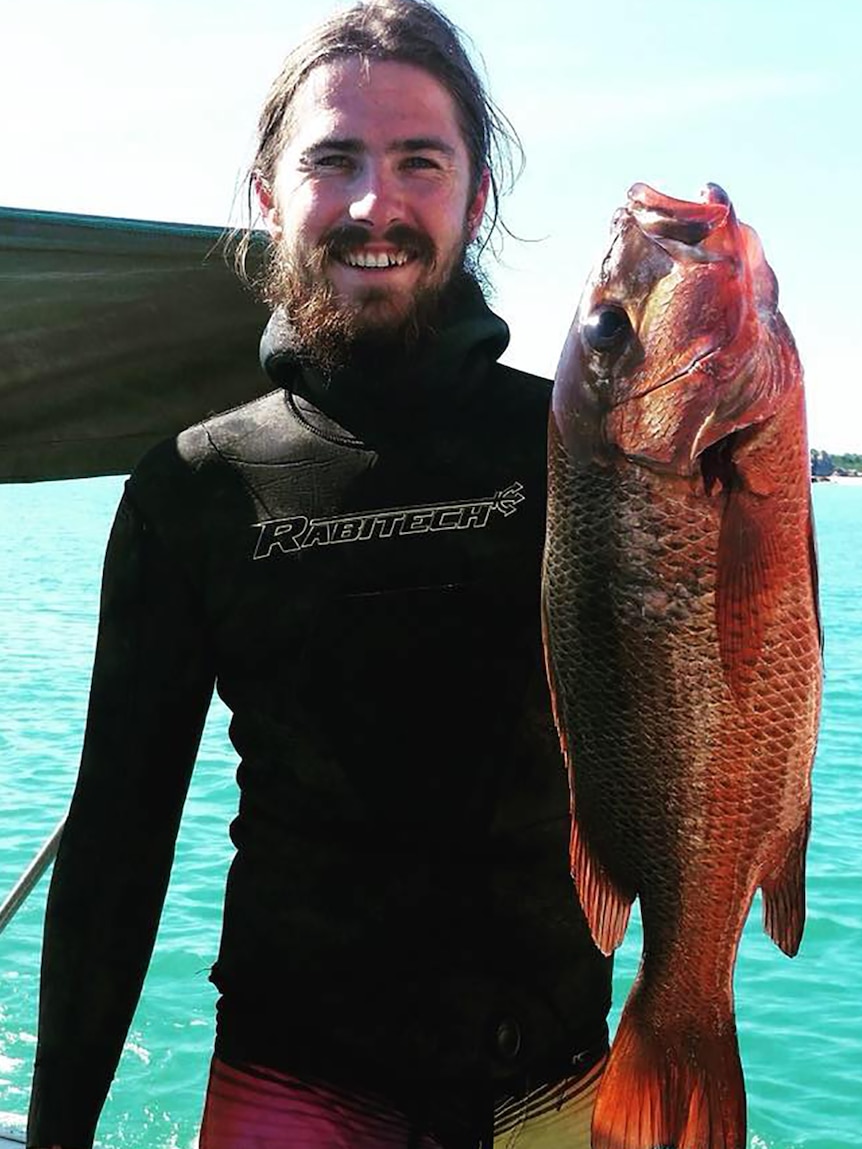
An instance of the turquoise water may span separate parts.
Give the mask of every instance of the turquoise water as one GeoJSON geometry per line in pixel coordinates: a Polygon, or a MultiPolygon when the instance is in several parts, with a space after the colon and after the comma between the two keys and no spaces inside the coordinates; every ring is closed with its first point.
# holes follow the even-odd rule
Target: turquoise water
{"type": "MultiPolygon", "coordinates": [[[[824,715],[815,776],[815,816],[809,859],[807,927],[800,954],[791,962],[760,931],[758,904],[749,919],[736,968],[737,1015],[748,1091],[750,1149],[842,1149],[862,1143],[858,1127],[862,1087],[862,845],[862,485],[815,485],[827,667],[824,715]]],[[[0,488],[0,809],[3,813],[3,846],[0,852],[0,901],[64,813],[75,778],[94,640],[102,552],[123,480],[109,479],[0,488]]],[[[152,965],[99,1130],[98,1145],[157,1149],[192,1146],[200,1111],[212,1037],[213,990],[206,978],[218,941],[221,897],[231,850],[226,828],[235,808],[235,757],[226,739],[226,712],[217,702],[211,711],[181,830],[174,873],[152,965]]],[[[39,950],[47,881],[43,881],[0,939],[0,1124],[23,1124],[35,1045],[39,950]]],[[[641,944],[635,923],[617,960],[614,1021],[636,965],[641,944]]]]}

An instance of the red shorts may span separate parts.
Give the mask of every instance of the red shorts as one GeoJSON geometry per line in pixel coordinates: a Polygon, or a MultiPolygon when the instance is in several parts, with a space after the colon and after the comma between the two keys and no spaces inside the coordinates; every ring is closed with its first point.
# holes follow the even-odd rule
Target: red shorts
{"type": "MultiPolygon", "coordinates": [[[[310,1082],[285,1073],[251,1065],[235,1068],[213,1057],[198,1149],[444,1149],[435,1138],[412,1129],[408,1120],[371,1095],[342,1092],[320,1082],[310,1082]]],[[[494,1145],[516,1149],[589,1149],[591,1114],[605,1059],[601,1059],[586,1074],[543,1088],[518,1101],[503,1103],[496,1112],[494,1145]]]]}
{"type": "Polygon", "coordinates": [[[433,1138],[411,1133],[410,1124],[404,1116],[393,1112],[372,1096],[340,1091],[320,1082],[304,1080],[282,1072],[250,1065],[239,1070],[214,1057],[212,1062],[198,1149],[443,1149],[433,1138]]]}

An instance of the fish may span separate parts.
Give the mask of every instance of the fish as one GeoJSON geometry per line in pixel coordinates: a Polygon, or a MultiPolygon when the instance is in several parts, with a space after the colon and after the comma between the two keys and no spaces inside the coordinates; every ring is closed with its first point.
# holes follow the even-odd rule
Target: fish
{"type": "Polygon", "coordinates": [[[541,617],[549,691],[571,789],[571,876],[596,946],[609,956],[624,939],[634,899],[639,899],[643,939],[639,967],[622,1010],[594,1109],[592,1149],[742,1149],[746,1144],[746,1096],[736,1028],[733,977],[741,934],[757,890],[762,891],[764,931],[787,956],[798,953],[805,920],[805,859],[811,824],[812,774],[820,717],[823,648],[802,369],[793,336],[778,307],[778,285],[755,230],[739,220],[726,191],[708,183],[696,201],[676,199],[638,182],[612,218],[609,245],[588,276],[554,376],[548,428],[548,505],[542,570],[541,617]]]}

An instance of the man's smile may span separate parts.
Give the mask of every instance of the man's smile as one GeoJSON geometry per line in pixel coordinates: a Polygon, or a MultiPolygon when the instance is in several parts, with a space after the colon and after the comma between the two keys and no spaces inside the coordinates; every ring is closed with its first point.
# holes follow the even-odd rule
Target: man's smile
{"type": "Polygon", "coordinates": [[[401,267],[416,259],[416,254],[405,250],[387,251],[372,251],[364,249],[341,253],[335,257],[338,262],[348,267],[364,269],[386,269],[394,267],[401,267]]]}

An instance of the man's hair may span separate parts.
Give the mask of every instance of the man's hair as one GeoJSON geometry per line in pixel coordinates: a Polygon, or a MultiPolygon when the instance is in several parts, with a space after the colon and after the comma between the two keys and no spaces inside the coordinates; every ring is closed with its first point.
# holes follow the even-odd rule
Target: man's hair
{"type": "Polygon", "coordinates": [[[238,242],[236,264],[243,275],[255,216],[255,184],[258,179],[273,183],[276,165],[292,129],[291,111],[299,88],[314,67],[348,57],[405,63],[424,69],[448,91],[453,100],[469,158],[471,172],[470,199],[476,194],[485,168],[490,174],[489,205],[475,244],[478,254],[485,250],[502,224],[499,215],[499,197],[510,189],[523,165],[523,153],[518,136],[508,119],[495,106],[467,52],[464,34],[428,0],[363,0],[327,19],[288,55],[267,96],[258,123],[257,150],[245,180],[249,226],[238,242]]]}

